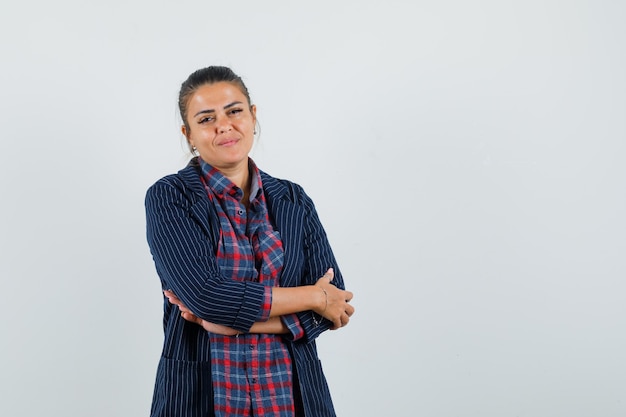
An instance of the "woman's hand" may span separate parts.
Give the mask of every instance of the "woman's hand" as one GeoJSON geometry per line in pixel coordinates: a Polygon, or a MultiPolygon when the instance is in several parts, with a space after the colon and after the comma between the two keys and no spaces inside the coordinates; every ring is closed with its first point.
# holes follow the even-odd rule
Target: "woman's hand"
{"type": "Polygon", "coordinates": [[[165,289],[164,294],[168,299],[171,304],[178,306],[179,309],[183,318],[188,321],[202,326],[207,331],[216,334],[228,336],[233,336],[238,334],[238,331],[229,327],[209,322],[198,317],[190,311],[174,293],[165,289]]]}
{"type": "Polygon", "coordinates": [[[330,283],[334,277],[334,272],[331,267],[316,283],[314,286],[320,289],[320,293],[323,298],[318,308],[314,309],[315,312],[333,322],[332,331],[347,325],[351,317],[355,310],[353,306],[348,303],[353,298],[353,294],[349,291],[342,290],[338,288],[330,283]]]}

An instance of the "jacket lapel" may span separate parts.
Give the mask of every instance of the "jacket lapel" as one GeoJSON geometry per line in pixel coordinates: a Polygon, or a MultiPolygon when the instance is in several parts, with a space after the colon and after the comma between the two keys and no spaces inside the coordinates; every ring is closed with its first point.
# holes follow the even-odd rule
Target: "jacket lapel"
{"type": "MultiPolygon", "coordinates": [[[[305,211],[296,201],[296,197],[291,189],[276,179],[261,171],[262,182],[271,222],[279,232],[282,240],[284,251],[284,266],[280,280],[280,285],[286,287],[299,285],[299,279],[302,273],[304,259],[303,252],[303,226],[305,219],[305,211]]],[[[190,213],[201,226],[214,245],[218,244],[219,234],[213,232],[219,229],[218,218],[214,207],[211,203],[199,178],[196,164],[193,159],[188,166],[178,172],[186,188],[186,194],[190,199],[190,213]]]]}
{"type": "Polygon", "coordinates": [[[282,240],[284,251],[284,267],[281,276],[280,282],[283,287],[295,286],[299,285],[299,279],[301,275],[302,265],[304,260],[303,253],[303,226],[305,213],[301,206],[294,202],[295,199],[293,194],[288,187],[282,184],[277,180],[262,172],[262,181],[271,221],[274,226],[279,232],[282,240]]]}
{"type": "Polygon", "coordinates": [[[217,230],[219,226],[217,223],[217,214],[207,195],[206,191],[199,178],[199,174],[192,160],[188,166],[178,172],[179,175],[187,189],[186,194],[190,199],[190,213],[203,229],[206,235],[212,240],[214,244],[217,244],[215,233],[212,233],[213,230],[217,230]]]}

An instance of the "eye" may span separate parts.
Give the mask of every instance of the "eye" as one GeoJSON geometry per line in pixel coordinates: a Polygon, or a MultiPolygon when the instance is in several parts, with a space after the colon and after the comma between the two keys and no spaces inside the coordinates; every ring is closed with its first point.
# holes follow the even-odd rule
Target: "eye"
{"type": "Polygon", "coordinates": [[[231,115],[236,115],[242,112],[244,110],[240,108],[234,108],[229,111],[230,116],[231,115]]]}
{"type": "Polygon", "coordinates": [[[198,120],[198,124],[203,124],[208,123],[213,121],[215,119],[211,116],[205,116],[207,117],[202,117],[202,118],[198,120]]]}

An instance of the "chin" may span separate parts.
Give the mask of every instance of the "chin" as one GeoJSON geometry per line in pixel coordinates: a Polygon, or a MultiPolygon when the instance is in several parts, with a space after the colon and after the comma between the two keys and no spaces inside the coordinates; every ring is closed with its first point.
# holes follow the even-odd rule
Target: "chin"
{"type": "Polygon", "coordinates": [[[232,166],[237,165],[241,163],[247,163],[248,157],[247,153],[246,155],[242,156],[228,158],[224,158],[219,161],[224,165],[228,165],[232,166]]]}

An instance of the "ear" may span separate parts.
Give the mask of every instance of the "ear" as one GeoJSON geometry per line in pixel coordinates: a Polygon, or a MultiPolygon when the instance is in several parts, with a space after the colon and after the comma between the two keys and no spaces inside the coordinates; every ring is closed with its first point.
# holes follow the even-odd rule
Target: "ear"
{"type": "Polygon", "coordinates": [[[253,122],[256,123],[257,119],[256,118],[256,105],[251,105],[250,108],[251,113],[253,118],[253,122]]]}
{"type": "Polygon", "coordinates": [[[186,139],[188,143],[192,148],[193,146],[193,144],[189,136],[185,125],[182,125],[181,128],[181,132],[186,139]]]}

